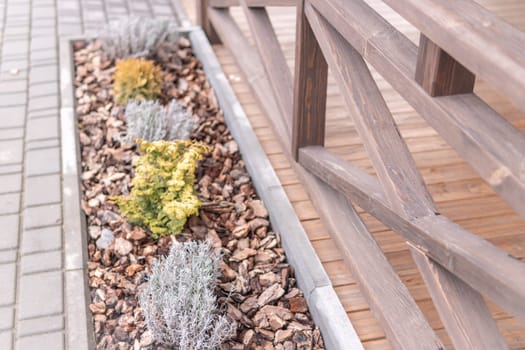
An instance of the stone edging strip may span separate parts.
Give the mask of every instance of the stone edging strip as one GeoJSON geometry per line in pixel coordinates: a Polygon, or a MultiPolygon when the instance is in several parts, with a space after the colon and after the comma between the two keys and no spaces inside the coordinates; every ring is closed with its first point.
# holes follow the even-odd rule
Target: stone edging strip
{"type": "Polygon", "coordinates": [[[281,234],[281,240],[288,259],[294,269],[299,286],[303,291],[314,320],[321,330],[326,348],[332,350],[359,350],[363,347],[313,247],[272,166],[257,138],[243,109],[236,97],[225,75],[205,34],[200,27],[189,31],[189,37],[194,51],[197,57],[202,63],[207,77],[214,90],[228,126],[239,147],[241,154],[258,193],[268,210],[273,228],[281,234]]]}
{"type": "Polygon", "coordinates": [[[62,178],[64,250],[65,298],[64,304],[66,325],[65,343],[66,349],[85,350],[90,350],[95,348],[93,325],[91,314],[88,308],[90,298],[86,271],[87,251],[86,219],[81,207],[80,178],[80,170],[79,155],[80,149],[78,140],[73,79],[74,79],[73,50],[72,43],[76,40],[85,40],[80,38],[65,38],[60,41],[60,104],[60,123],[62,178]]]}

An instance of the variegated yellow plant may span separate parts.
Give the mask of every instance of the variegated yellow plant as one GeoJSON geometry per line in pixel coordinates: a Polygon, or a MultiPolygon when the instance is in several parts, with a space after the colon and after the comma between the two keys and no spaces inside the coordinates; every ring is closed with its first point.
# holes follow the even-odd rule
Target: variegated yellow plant
{"type": "Polygon", "coordinates": [[[129,58],[117,62],[114,77],[114,97],[116,102],[120,104],[126,104],[130,99],[141,100],[153,100],[157,99],[161,92],[162,80],[162,72],[160,67],[155,65],[153,61],[137,58],[129,58]]]}
{"type": "Polygon", "coordinates": [[[197,214],[201,203],[194,191],[195,173],[199,161],[205,153],[209,152],[209,147],[199,142],[185,141],[159,141],[149,142],[142,140],[138,140],[141,150],[145,154],[136,161],[136,174],[132,182],[132,189],[129,196],[115,198],[115,202],[119,205],[121,212],[126,216],[130,223],[140,225],[149,229],[155,238],[166,235],[178,234],[182,231],[189,216],[197,214]]]}

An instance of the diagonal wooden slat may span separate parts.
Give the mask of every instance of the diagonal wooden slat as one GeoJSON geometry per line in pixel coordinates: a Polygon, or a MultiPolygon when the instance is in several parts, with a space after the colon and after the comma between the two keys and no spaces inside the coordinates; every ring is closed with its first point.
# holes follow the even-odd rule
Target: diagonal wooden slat
{"type": "MultiPolygon", "coordinates": [[[[411,155],[395,124],[392,116],[362,56],[310,6],[306,6],[307,18],[312,22],[313,29],[329,62],[338,83],[350,109],[357,129],[371,158],[389,202],[397,214],[408,219],[427,216],[434,216],[437,210],[411,155]]],[[[466,344],[477,345],[466,349],[490,349],[478,341],[479,337],[479,329],[475,328],[478,324],[470,322],[470,318],[476,316],[485,327],[484,331],[491,338],[500,340],[505,344],[502,336],[480,294],[438,265],[427,259],[420,259],[418,266],[426,271],[436,271],[441,277],[439,281],[428,282],[433,277],[427,273],[426,284],[433,289],[439,282],[446,289],[452,290],[457,287],[471,292],[463,294],[458,293],[448,295],[449,300],[454,299],[452,303],[444,302],[442,294],[430,291],[434,300],[446,327],[456,347],[466,344]],[[470,298],[483,301],[475,308],[467,308],[473,305],[470,298]],[[453,304],[465,305],[464,308],[452,308],[453,304]],[[463,332],[456,331],[460,325],[463,332]]]]}
{"type": "Polygon", "coordinates": [[[261,60],[269,81],[272,86],[272,90],[281,111],[281,115],[285,116],[285,123],[290,126],[291,125],[292,103],[292,99],[291,92],[293,91],[292,82],[292,76],[268,15],[266,9],[262,7],[256,7],[252,8],[248,7],[246,0],[240,0],[243,10],[248,22],[261,60]]]}
{"type": "Polygon", "coordinates": [[[409,245],[412,254],[425,282],[429,287],[430,293],[440,316],[444,323],[456,349],[508,349],[505,339],[497,331],[498,327],[480,294],[448,271],[429,259],[426,254],[419,249],[409,245]],[[454,325],[448,328],[447,325],[454,325]]]}
{"type": "Polygon", "coordinates": [[[373,238],[349,201],[342,194],[309,173],[306,177],[306,182],[315,207],[323,214],[324,222],[336,242],[345,261],[351,268],[353,275],[357,280],[360,288],[386,334],[388,341],[394,349],[415,350],[431,349],[440,350],[444,348],[439,339],[427,322],[406,287],[390,264],[379,246],[373,238]]]}
{"type": "Polygon", "coordinates": [[[525,134],[504,119],[489,106],[474,94],[466,94],[433,98],[414,80],[417,60],[417,47],[362,0],[309,0],[312,5],[412,106],[458,153],[466,161],[506,200],[519,215],[525,218],[525,178],[522,176],[525,156],[525,134]]]}
{"type": "Polygon", "coordinates": [[[402,138],[389,110],[362,56],[308,4],[305,10],[314,31],[349,109],[357,130],[371,159],[380,181],[392,208],[400,215],[408,218],[434,215],[437,210],[411,155],[406,144],[402,138]]]}

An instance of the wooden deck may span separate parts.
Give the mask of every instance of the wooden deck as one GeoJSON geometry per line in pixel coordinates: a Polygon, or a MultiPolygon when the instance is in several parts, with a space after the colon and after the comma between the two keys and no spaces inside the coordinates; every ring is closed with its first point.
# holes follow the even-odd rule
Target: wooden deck
{"type": "MultiPolygon", "coordinates": [[[[373,73],[405,140],[441,212],[455,222],[486,239],[522,261],[525,256],[525,223],[456,153],[379,75],[373,73]]],[[[214,46],[216,53],[266,152],[274,167],[326,270],[347,313],[366,349],[391,349],[381,328],[372,314],[351,273],[342,260],[337,248],[323,226],[316,211],[285,157],[266,117],[259,108],[228,49],[221,46],[214,46]]],[[[452,347],[406,244],[400,236],[388,229],[368,214],[363,213],[362,217],[394,268],[407,286],[431,325],[448,348],[452,347]]],[[[329,78],[326,138],[326,148],[373,173],[372,165],[354,127],[343,99],[334,80],[329,78]]],[[[269,12],[290,68],[293,68],[295,44],[295,10],[291,8],[270,8],[269,12]]],[[[519,129],[525,130],[525,116],[483,82],[477,81],[475,92],[519,129]]],[[[490,308],[511,349],[525,349],[525,324],[489,303],[490,308]]],[[[479,0],[478,2],[517,27],[525,31],[525,0],[479,0]]],[[[366,1],[413,41],[418,42],[419,32],[379,0],[366,1]]],[[[236,8],[231,11],[245,33],[249,36],[248,26],[240,9],[236,8]]],[[[183,0],[191,19],[195,16],[194,0],[183,0]]]]}

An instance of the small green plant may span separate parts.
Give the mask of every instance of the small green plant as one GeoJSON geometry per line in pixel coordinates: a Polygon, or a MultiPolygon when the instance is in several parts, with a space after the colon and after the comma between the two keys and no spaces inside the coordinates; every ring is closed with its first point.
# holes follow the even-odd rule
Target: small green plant
{"type": "Polygon", "coordinates": [[[114,79],[114,97],[116,102],[120,104],[126,104],[130,99],[143,100],[156,100],[161,92],[162,78],[161,68],[155,65],[152,61],[134,58],[117,61],[114,79]]]}
{"type": "Polygon", "coordinates": [[[119,205],[122,213],[126,215],[130,223],[140,225],[149,229],[154,237],[176,234],[181,232],[189,216],[197,214],[201,203],[196,195],[194,190],[195,172],[199,161],[205,153],[210,152],[209,147],[201,143],[189,141],[177,141],[173,142],[165,141],[148,142],[143,140],[137,140],[144,155],[140,157],[136,163],[136,174],[132,182],[132,189],[130,195],[126,197],[118,197],[113,200],[119,205]]]}
{"type": "Polygon", "coordinates": [[[198,242],[180,243],[174,242],[168,256],[155,261],[147,285],[141,292],[139,296],[139,301],[144,313],[146,324],[156,341],[181,350],[213,350],[219,348],[222,342],[231,336],[235,327],[235,323],[219,312],[215,292],[216,280],[219,275],[220,255],[214,252],[209,242],[198,242]]]}

